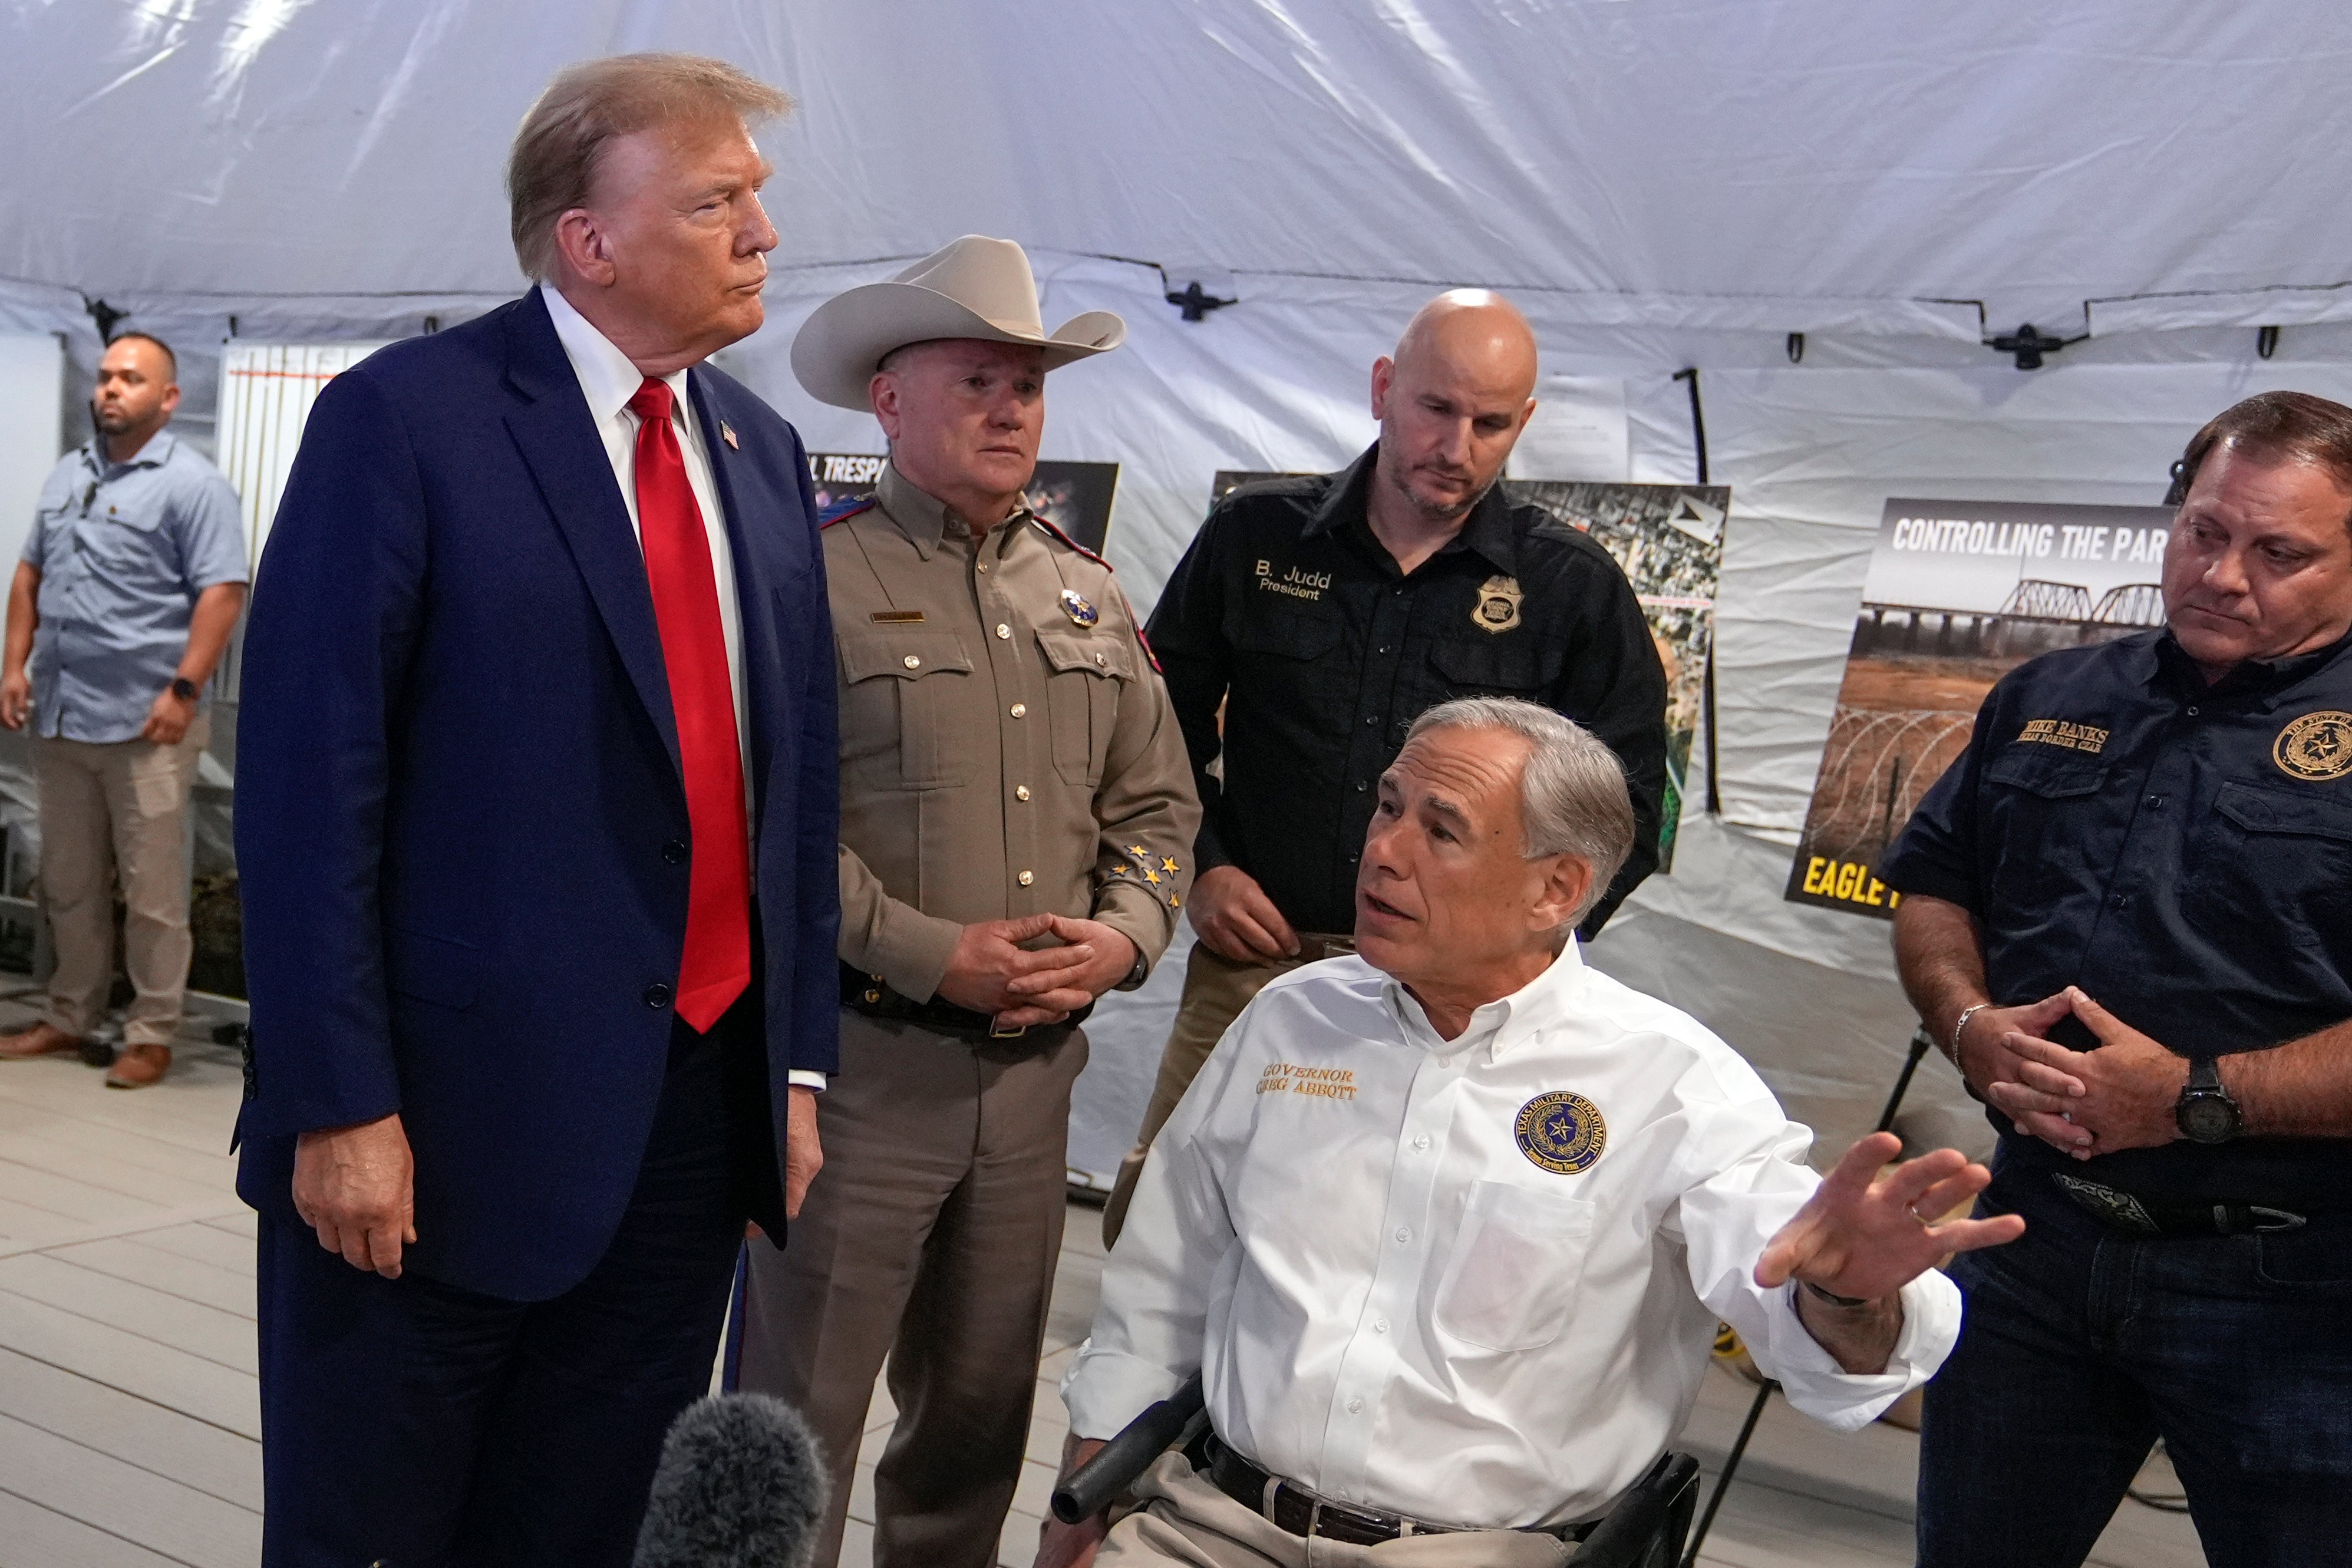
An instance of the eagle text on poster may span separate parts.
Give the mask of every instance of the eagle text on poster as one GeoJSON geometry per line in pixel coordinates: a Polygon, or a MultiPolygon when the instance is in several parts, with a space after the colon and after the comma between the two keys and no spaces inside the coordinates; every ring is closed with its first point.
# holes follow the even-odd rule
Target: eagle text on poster
{"type": "MultiPolygon", "coordinates": [[[[1897,499],[1885,506],[1817,782],[1784,893],[1787,899],[1889,920],[1900,898],[1875,876],[1875,865],[1927,790],[1965,748],[1982,699],[2002,674],[2041,653],[2108,641],[2164,624],[2159,577],[2172,515],[2163,508],[1897,499]]],[[[2091,735],[2052,733],[2049,743],[2080,749],[2095,746],[2091,735]]]]}

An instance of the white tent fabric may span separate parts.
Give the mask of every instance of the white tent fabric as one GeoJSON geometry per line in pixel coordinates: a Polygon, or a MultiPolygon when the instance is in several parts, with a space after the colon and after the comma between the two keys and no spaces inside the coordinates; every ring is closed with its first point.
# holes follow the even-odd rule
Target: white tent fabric
{"type": "MultiPolygon", "coordinates": [[[[1732,486],[1718,638],[1719,819],[1695,789],[1674,874],[1653,880],[1599,944],[1597,961],[1692,1009],[1743,1048],[1833,1146],[1874,1118],[1910,1027],[1878,924],[1781,903],[1779,889],[1822,741],[1878,510],[1888,495],[2152,503],[2187,433],[2238,395],[2276,385],[2352,398],[2352,212],[2335,201],[2352,110],[2339,89],[2352,14],[2264,0],[2223,9],[2187,3],[1859,7],[1807,0],[1200,0],[1185,5],[619,0],[18,0],[0,20],[0,120],[15,151],[0,197],[0,330],[58,330],[84,378],[96,359],[93,299],[183,348],[191,434],[206,432],[220,340],[381,339],[455,322],[518,289],[499,178],[510,130],[548,75],[568,60],[638,47],[713,52],[793,91],[801,109],[762,139],[775,162],[770,325],[723,360],[800,425],[814,449],[878,451],[871,422],[806,399],[784,365],[791,333],[816,301],[970,231],[1019,238],[1037,260],[1048,320],[1108,307],[1132,324],[1126,350],[1055,375],[1045,455],[1123,465],[1109,553],[1145,609],[1197,524],[1216,469],[1332,467],[1370,440],[1365,372],[1435,287],[1474,282],[1509,290],[1538,324],[1548,371],[1626,380],[1635,480],[1688,482],[1696,458],[1685,367],[1699,369],[1712,480],[1732,486]],[[2076,342],[2024,373],[1979,343],[2025,320],[2076,342]],[[1187,324],[1162,298],[1192,279],[1237,304],[1187,324]],[[2283,326],[2275,359],[2258,360],[2252,327],[2283,326]]],[[[1125,1001],[1103,1012],[1078,1163],[1103,1170],[1139,1109],[1161,1019],[1125,1001]]],[[[1915,1134],[1982,1134],[1938,1068],[1916,1096],[1915,1134]]]]}

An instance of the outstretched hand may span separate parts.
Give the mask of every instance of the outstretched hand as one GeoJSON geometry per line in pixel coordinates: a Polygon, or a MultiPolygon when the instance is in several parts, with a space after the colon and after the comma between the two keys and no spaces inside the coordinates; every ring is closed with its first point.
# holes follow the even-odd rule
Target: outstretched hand
{"type": "Polygon", "coordinates": [[[1887,1297],[1952,1253],[2007,1243],[2022,1234],[2026,1224],[2021,1216],[1933,1223],[1923,1216],[1942,1215],[1982,1190],[1990,1181],[1990,1171],[1948,1147],[1890,1167],[1902,1145],[1895,1134],[1882,1132],[1866,1136],[1850,1149],[1802,1207],[1769,1242],[1753,1271],[1757,1284],[1770,1290],[1796,1278],[1836,1295],[1874,1300],[1887,1297]]]}

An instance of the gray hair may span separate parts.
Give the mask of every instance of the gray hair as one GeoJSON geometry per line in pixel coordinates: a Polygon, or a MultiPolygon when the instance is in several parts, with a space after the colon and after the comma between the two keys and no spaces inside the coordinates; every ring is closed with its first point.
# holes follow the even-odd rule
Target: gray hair
{"type": "Polygon", "coordinates": [[[552,275],[557,222],[565,212],[587,204],[601,156],[610,141],[656,127],[732,115],[750,128],[791,111],[792,98],[722,60],[684,54],[646,53],[591,59],[560,70],[525,116],[513,141],[507,172],[512,243],[524,274],[543,282],[552,275]]]}
{"type": "Polygon", "coordinates": [[[1622,766],[1613,752],[1590,732],[1549,708],[1519,698],[1474,697],[1450,700],[1426,710],[1412,724],[1405,743],[1439,728],[1498,729],[1528,740],[1531,746],[1520,776],[1520,797],[1525,835],[1523,852],[1528,859],[1565,853],[1588,863],[1592,874],[1585,896],[1566,925],[1575,925],[1600,901],[1631,852],[1637,824],[1622,766]]]}

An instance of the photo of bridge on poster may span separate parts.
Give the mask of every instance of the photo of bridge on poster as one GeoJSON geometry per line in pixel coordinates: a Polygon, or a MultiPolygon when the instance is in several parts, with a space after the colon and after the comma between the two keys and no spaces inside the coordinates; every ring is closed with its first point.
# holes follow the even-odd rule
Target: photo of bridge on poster
{"type": "Polygon", "coordinates": [[[2047,651],[2104,642],[2164,624],[2159,575],[2172,515],[2167,508],[1893,498],[1885,504],[1822,761],[1786,888],[1786,899],[1891,920],[1898,897],[1874,875],[1876,863],[1928,789],[1966,747],[1983,697],[2006,672],[2047,651]]]}

